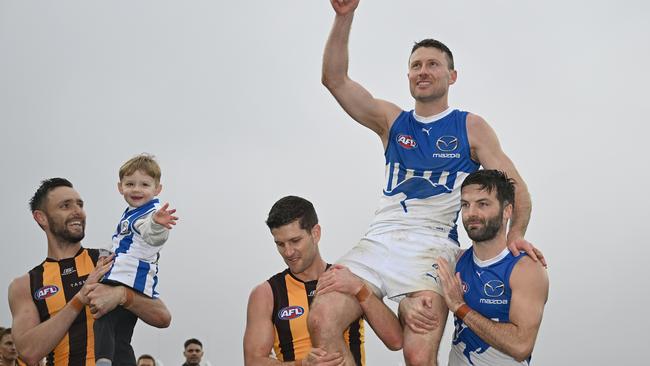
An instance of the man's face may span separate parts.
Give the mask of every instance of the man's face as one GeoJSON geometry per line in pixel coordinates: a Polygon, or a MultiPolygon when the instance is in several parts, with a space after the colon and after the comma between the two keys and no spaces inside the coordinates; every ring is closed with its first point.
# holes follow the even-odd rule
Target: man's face
{"type": "Polygon", "coordinates": [[[118,184],[118,190],[124,197],[127,203],[132,207],[140,207],[148,202],[160,193],[162,186],[152,177],[140,170],[136,170],[133,174],[124,176],[118,184]]]}
{"type": "Polygon", "coordinates": [[[184,355],[186,359],[186,363],[192,365],[197,365],[199,364],[201,360],[203,355],[203,351],[201,346],[197,344],[190,344],[185,348],[184,355]]]}
{"type": "Polygon", "coordinates": [[[14,345],[13,338],[11,334],[5,334],[0,341],[0,358],[6,360],[12,361],[17,359],[17,352],[14,345]]]}
{"type": "Polygon", "coordinates": [[[39,221],[45,230],[49,232],[56,237],[59,241],[73,244],[77,243],[83,239],[85,235],[85,227],[86,215],[83,207],[84,203],[77,192],[73,188],[61,186],[53,189],[47,194],[44,211],[38,210],[34,213],[42,218],[39,221]]]}
{"type": "Polygon", "coordinates": [[[456,81],[457,74],[455,70],[450,70],[448,61],[445,53],[435,48],[427,47],[420,47],[412,53],[409,59],[409,68],[408,75],[410,91],[414,99],[421,102],[426,102],[439,99],[447,94],[450,85],[456,81]]]}
{"type": "Polygon", "coordinates": [[[155,362],[152,360],[148,358],[143,358],[138,361],[137,366],[155,366],[155,362]]]}
{"type": "Polygon", "coordinates": [[[504,215],[504,210],[501,206],[496,196],[496,188],[489,193],[478,185],[473,184],[463,188],[461,194],[461,199],[462,221],[468,235],[474,242],[481,242],[493,239],[505,226],[510,213],[504,215]]]}
{"type": "Polygon", "coordinates": [[[318,252],[317,244],[320,238],[320,227],[317,223],[310,231],[300,228],[299,219],[288,224],[271,230],[278,251],[293,274],[299,274],[310,268],[314,262],[318,252]]]}

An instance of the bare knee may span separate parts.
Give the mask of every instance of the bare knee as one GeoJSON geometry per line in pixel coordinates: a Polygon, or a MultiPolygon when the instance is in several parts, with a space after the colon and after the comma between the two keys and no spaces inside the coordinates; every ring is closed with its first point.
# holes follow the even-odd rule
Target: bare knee
{"type": "Polygon", "coordinates": [[[319,344],[323,341],[327,342],[333,338],[342,334],[344,330],[343,328],[339,329],[340,327],[334,319],[336,319],[336,314],[332,311],[333,307],[329,306],[324,302],[314,300],[313,304],[311,305],[308,317],[308,329],[314,343],[319,344]]]}
{"type": "Polygon", "coordinates": [[[405,344],[403,350],[404,358],[407,366],[437,366],[437,353],[430,347],[410,347],[405,344]]]}

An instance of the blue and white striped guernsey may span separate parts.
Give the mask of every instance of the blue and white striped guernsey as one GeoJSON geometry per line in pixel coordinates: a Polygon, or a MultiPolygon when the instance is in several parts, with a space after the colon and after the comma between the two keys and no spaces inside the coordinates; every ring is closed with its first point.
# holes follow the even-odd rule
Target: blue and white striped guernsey
{"type": "Polygon", "coordinates": [[[421,232],[451,239],[457,243],[458,239],[456,222],[460,208],[460,187],[465,177],[479,168],[479,164],[471,159],[471,154],[466,127],[467,112],[450,109],[434,117],[432,121],[422,122],[417,120],[413,111],[403,111],[397,118],[391,128],[385,155],[386,162],[385,185],[375,217],[370,227],[369,233],[378,233],[404,229],[421,232]]]}
{"type": "MultiPolygon", "coordinates": [[[[511,272],[518,261],[527,254],[522,253],[516,258],[506,248],[496,257],[482,263],[474,256],[473,248],[469,248],[459,259],[456,265],[456,271],[459,272],[463,283],[464,299],[468,306],[485,317],[497,322],[509,322],[509,312],[511,296],[510,279],[511,272]]],[[[455,329],[449,359],[449,365],[500,366],[529,365],[530,357],[526,360],[519,362],[512,357],[490,346],[479,337],[459,319],[454,317],[455,329]]]]}
{"type": "Polygon", "coordinates": [[[115,254],[114,263],[112,267],[102,280],[108,282],[117,282],[125,285],[152,298],[158,298],[158,293],[156,292],[159,251],[164,247],[147,244],[134,224],[159,208],[159,200],[155,198],[138,208],[127,208],[121,218],[113,237],[113,246],[112,250],[115,254]]]}

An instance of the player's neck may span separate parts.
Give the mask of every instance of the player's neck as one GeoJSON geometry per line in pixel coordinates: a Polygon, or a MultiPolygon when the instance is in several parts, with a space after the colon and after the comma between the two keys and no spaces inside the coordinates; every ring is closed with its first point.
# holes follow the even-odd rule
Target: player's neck
{"type": "Polygon", "coordinates": [[[449,108],[448,101],[446,96],[445,96],[438,99],[429,101],[425,101],[415,100],[415,112],[418,116],[427,117],[436,115],[441,113],[445,111],[449,108]]]}
{"type": "Polygon", "coordinates": [[[495,238],[489,240],[478,242],[474,241],[473,249],[474,253],[479,260],[485,261],[493,258],[500,254],[507,246],[506,238],[505,233],[499,232],[495,238]]]}
{"type": "Polygon", "coordinates": [[[47,257],[55,260],[59,260],[67,258],[71,258],[75,256],[81,247],[81,242],[72,243],[60,241],[55,238],[48,237],[48,252],[47,257]]]}
{"type": "Polygon", "coordinates": [[[319,257],[319,258],[315,259],[313,263],[309,268],[302,272],[297,274],[293,273],[295,277],[304,282],[307,282],[317,280],[320,276],[326,269],[327,263],[319,257]]]}

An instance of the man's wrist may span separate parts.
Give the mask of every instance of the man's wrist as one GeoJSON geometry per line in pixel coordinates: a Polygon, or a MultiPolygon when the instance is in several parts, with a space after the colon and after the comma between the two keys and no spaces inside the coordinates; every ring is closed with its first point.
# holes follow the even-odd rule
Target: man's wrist
{"type": "Polygon", "coordinates": [[[132,305],[134,296],[134,294],[132,290],[126,287],[122,286],[124,292],[121,300],[119,304],[119,305],[125,308],[127,308],[132,305]]]}
{"type": "Polygon", "coordinates": [[[364,283],[361,288],[355,295],[356,298],[359,303],[363,303],[370,295],[370,291],[366,285],[364,283]]]}
{"type": "Polygon", "coordinates": [[[70,305],[78,312],[82,311],[85,305],[80,299],[79,296],[74,296],[70,302],[70,305]]]}
{"type": "Polygon", "coordinates": [[[463,320],[467,314],[468,313],[472,310],[466,303],[462,303],[454,312],[454,314],[458,319],[463,320]]]}

